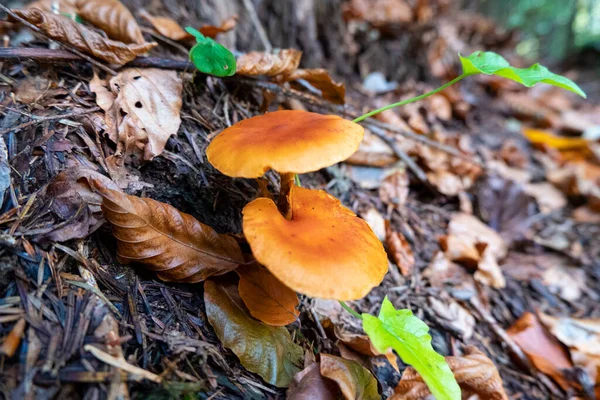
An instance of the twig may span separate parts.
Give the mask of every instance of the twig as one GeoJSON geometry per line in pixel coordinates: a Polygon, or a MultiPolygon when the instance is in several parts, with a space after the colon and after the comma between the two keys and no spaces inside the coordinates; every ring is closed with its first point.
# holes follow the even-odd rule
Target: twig
{"type": "Polygon", "coordinates": [[[40,117],[32,116],[32,120],[22,124],[2,130],[0,131],[0,135],[3,135],[9,132],[14,131],[20,130],[39,123],[44,122],[79,116],[89,114],[101,110],[101,107],[95,107],[85,110],[56,115],[50,116],[44,116],[40,117]]]}
{"type": "Polygon", "coordinates": [[[139,376],[142,378],[150,380],[159,384],[162,380],[159,376],[143,369],[135,366],[128,363],[122,358],[118,358],[111,355],[89,344],[88,344],[83,347],[84,350],[89,352],[101,361],[116,368],[120,369],[130,374],[139,376]]]}
{"type": "Polygon", "coordinates": [[[266,52],[272,52],[272,46],[256,12],[252,0],[243,0],[243,3],[258,34],[261,41],[266,52]]]}
{"type": "Polygon", "coordinates": [[[73,46],[67,43],[60,42],[56,40],[51,38],[42,31],[42,30],[16,14],[13,11],[1,4],[0,5],[0,9],[4,10],[6,13],[16,20],[20,22],[29,28],[50,40],[54,41],[62,45],[67,48],[72,52],[85,59],[91,63],[95,65],[111,75],[117,75],[117,73],[113,70],[102,63],[83,53],[73,46]]]}

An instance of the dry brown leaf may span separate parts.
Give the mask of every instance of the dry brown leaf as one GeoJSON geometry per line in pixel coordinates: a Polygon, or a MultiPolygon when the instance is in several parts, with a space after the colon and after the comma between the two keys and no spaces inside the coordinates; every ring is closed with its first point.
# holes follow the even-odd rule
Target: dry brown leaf
{"type": "Polygon", "coordinates": [[[320,371],[323,376],[336,382],[346,400],[380,400],[377,385],[377,381],[370,372],[355,361],[346,360],[342,358],[322,353],[320,356],[320,371]]]}
{"type": "Polygon", "coordinates": [[[320,367],[318,363],[314,363],[296,374],[288,389],[286,399],[289,400],[334,400],[338,399],[339,393],[339,389],[335,382],[322,376],[320,372],[320,367]]]}
{"type": "Polygon", "coordinates": [[[97,33],[74,21],[64,16],[46,12],[36,9],[28,10],[14,10],[14,13],[39,28],[47,35],[51,38],[59,42],[67,43],[81,51],[109,63],[120,65],[125,64],[140,55],[145,53],[158,44],[154,43],[148,43],[127,45],[121,42],[106,39],[97,33]]]}
{"type": "Polygon", "coordinates": [[[403,207],[408,197],[410,180],[407,172],[405,168],[399,169],[400,168],[391,170],[387,173],[381,183],[379,190],[379,196],[382,202],[398,210],[403,207]]]}
{"type": "Polygon", "coordinates": [[[448,227],[448,235],[439,239],[442,248],[450,260],[458,262],[477,269],[474,275],[475,279],[487,285],[497,288],[505,287],[505,279],[497,262],[507,254],[507,246],[499,234],[472,215],[457,212],[452,218],[448,227]]]}
{"type": "Polygon", "coordinates": [[[37,8],[43,11],[69,15],[70,16],[75,16],[78,11],[76,6],[77,0],[39,0],[29,4],[24,8],[29,9],[37,8]]]}
{"type": "Polygon", "coordinates": [[[151,16],[146,10],[142,10],[139,14],[141,18],[147,21],[154,27],[157,32],[166,37],[172,40],[178,41],[192,39],[194,35],[192,35],[187,32],[173,19],[169,17],[151,16]]]}
{"type": "Polygon", "coordinates": [[[9,333],[4,337],[1,345],[0,346],[0,354],[4,355],[9,358],[12,357],[18,348],[20,343],[23,336],[26,325],[26,321],[24,318],[20,318],[15,324],[9,333]]]}
{"type": "Polygon", "coordinates": [[[240,75],[253,76],[263,75],[270,76],[274,76],[282,74],[289,74],[297,69],[302,55],[301,51],[294,49],[282,49],[275,53],[258,52],[256,51],[245,54],[237,59],[237,69],[236,73],[240,75]]]}
{"type": "Polygon", "coordinates": [[[365,129],[363,139],[360,144],[358,150],[343,162],[351,164],[378,167],[382,167],[390,164],[396,162],[398,158],[387,144],[380,138],[372,133],[367,129],[365,129]]]}
{"type": "Polygon", "coordinates": [[[447,256],[443,252],[439,251],[434,256],[427,267],[423,272],[423,277],[427,278],[433,287],[442,288],[447,284],[454,290],[458,290],[470,293],[475,293],[475,283],[472,276],[468,274],[465,268],[449,260],[447,256]]]}
{"type": "Polygon", "coordinates": [[[403,0],[376,0],[372,1],[364,0],[352,0],[342,6],[345,20],[362,20],[370,23],[377,28],[384,28],[388,25],[395,24],[403,24],[413,21],[413,11],[409,4],[403,0]]]}
{"type": "MultiPolygon", "coordinates": [[[[457,381],[461,389],[461,393],[462,399],[477,400],[507,400],[508,398],[503,387],[503,382],[494,363],[482,352],[472,345],[465,348],[465,355],[460,357],[454,356],[449,356],[445,358],[457,381]]],[[[413,367],[408,367],[404,372],[400,381],[393,394],[388,400],[419,400],[432,398],[431,393],[422,379],[413,367]]]]}
{"type": "Polygon", "coordinates": [[[563,369],[571,369],[573,365],[567,353],[560,343],[549,333],[539,321],[534,314],[527,312],[512,325],[506,332],[521,348],[535,367],[543,373],[549,376],[557,382],[562,388],[566,390],[571,386],[561,371],[563,369]]]}
{"type": "Polygon", "coordinates": [[[556,170],[552,170],[547,173],[547,180],[556,186],[567,195],[576,195],[585,196],[588,201],[588,206],[595,211],[600,212],[600,166],[584,161],[569,162],[562,168],[556,170]]]}
{"type": "Polygon", "coordinates": [[[526,183],[523,187],[524,192],[533,197],[536,201],[541,212],[544,213],[549,213],[553,211],[561,209],[567,205],[567,200],[563,194],[553,185],[547,182],[542,182],[538,183],[526,183]]]}
{"type": "Polygon", "coordinates": [[[367,335],[357,334],[347,332],[341,329],[339,325],[334,325],[334,334],[340,341],[340,342],[357,352],[365,356],[372,357],[385,356],[392,367],[397,371],[399,371],[397,357],[391,348],[390,348],[383,354],[376,349],[367,335]]]}
{"type": "Polygon", "coordinates": [[[403,276],[411,276],[415,263],[415,258],[410,245],[402,233],[395,231],[392,227],[390,221],[385,221],[386,237],[386,242],[389,254],[394,262],[400,270],[403,276]]]}
{"type": "Polygon", "coordinates": [[[473,334],[475,326],[475,319],[472,314],[459,304],[450,298],[446,298],[443,302],[433,297],[429,297],[431,308],[439,318],[440,323],[448,326],[462,336],[464,340],[470,339],[473,334]]]}
{"type": "Polygon", "coordinates": [[[237,23],[238,17],[234,15],[222,21],[221,25],[219,26],[206,25],[201,27],[198,29],[204,36],[209,37],[214,39],[218,34],[225,33],[234,29],[237,23]]]}
{"type": "Polygon", "coordinates": [[[140,45],[145,43],[140,27],[130,11],[118,0],[77,0],[78,14],[84,19],[96,26],[105,31],[110,38],[126,43],[134,43],[140,45]]]}
{"type": "Polygon", "coordinates": [[[297,294],[282,283],[265,268],[257,263],[253,263],[248,265],[241,266],[235,270],[240,277],[238,288],[239,294],[250,313],[253,317],[269,325],[276,326],[284,326],[294,322],[299,317],[299,311],[295,309],[299,304],[297,294]]]}
{"type": "Polygon", "coordinates": [[[182,103],[182,82],[175,71],[171,71],[159,69],[145,69],[131,68],[120,71],[118,75],[112,78],[109,84],[95,77],[90,83],[90,88],[97,96],[97,103],[105,112],[105,119],[110,139],[117,144],[116,157],[135,155],[146,160],[150,160],[163,152],[165,146],[170,136],[176,134],[181,123],[180,114],[182,103]]]}
{"type": "Polygon", "coordinates": [[[366,211],[361,213],[360,215],[368,224],[380,241],[384,242],[386,237],[386,224],[385,220],[379,211],[374,207],[369,207],[366,211]]]}
{"type": "Polygon", "coordinates": [[[343,82],[335,82],[331,77],[326,69],[318,68],[316,69],[298,69],[290,71],[291,72],[284,71],[278,81],[283,81],[304,80],[312,86],[320,91],[321,95],[324,99],[336,104],[344,104],[345,100],[345,87],[343,82]]]}
{"type": "Polygon", "coordinates": [[[427,100],[428,110],[439,119],[445,121],[449,121],[452,117],[452,106],[449,100],[444,96],[437,94],[436,95],[430,96],[427,100]]]}
{"type": "Polygon", "coordinates": [[[223,274],[232,270],[244,262],[238,244],[232,237],[216,233],[212,228],[199,222],[190,215],[180,212],[172,206],[151,199],[132,196],[104,187],[99,181],[93,180],[92,185],[103,197],[102,208],[105,218],[113,225],[113,233],[117,240],[117,258],[124,264],[135,262],[143,264],[149,269],[156,272],[159,278],[166,281],[175,281],[191,283],[202,281],[210,276],[223,274]]]}
{"type": "Polygon", "coordinates": [[[569,347],[570,353],[574,364],[581,367],[587,372],[591,379],[596,385],[600,384],[600,319],[580,319],[565,317],[559,318],[540,313],[539,318],[546,327],[560,342],[569,347]]]}

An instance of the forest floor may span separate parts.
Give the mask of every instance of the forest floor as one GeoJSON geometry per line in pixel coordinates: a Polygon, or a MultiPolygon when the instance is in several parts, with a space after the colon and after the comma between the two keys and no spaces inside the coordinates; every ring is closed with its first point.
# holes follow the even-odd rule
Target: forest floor
{"type": "MultiPolygon", "coordinates": [[[[182,398],[186,393],[213,399],[252,399],[285,398],[286,389],[270,385],[241,365],[235,354],[223,347],[206,318],[202,284],[165,283],[143,267],[118,263],[115,239],[97,211],[80,199],[73,176],[84,167],[113,178],[127,193],[167,203],[221,232],[241,234],[241,209],[260,193],[255,180],[233,179],[222,175],[207,162],[204,149],[217,133],[242,119],[283,108],[301,109],[351,118],[391,102],[428,91],[457,75],[457,51],[493,50],[522,63],[512,52],[516,33],[504,31],[482,16],[430,6],[430,10],[414,10],[414,21],[372,21],[345,6],[344,21],[339,0],[309,3],[308,18],[287,2],[264,1],[254,20],[243,2],[208,2],[205,8],[187,0],[145,7],[151,15],[168,15],[183,25],[216,25],[235,13],[240,16],[234,29],[218,38],[241,53],[264,49],[265,41],[258,33],[257,23],[275,47],[297,47],[305,52],[301,66],[326,68],[346,89],[345,105],[335,104],[300,85],[276,84],[264,77],[223,79],[185,71],[187,46],[162,37],[143,21],[144,35],[160,44],[150,52],[156,66],[164,66],[164,60],[178,60],[178,72],[183,82],[181,125],[161,154],[148,161],[132,161],[117,169],[108,162],[117,147],[100,129],[104,114],[90,85],[97,67],[81,59],[60,62],[39,57],[0,58],[0,170],[6,184],[0,216],[0,337],[17,336],[3,342],[0,358],[0,398],[116,398],[128,392],[134,398],[182,398]],[[124,359],[163,381],[140,380],[99,360],[83,347],[100,342],[119,348],[124,359]],[[106,323],[106,314],[114,315],[115,326],[106,323]],[[66,168],[72,176],[57,177],[66,168]]],[[[303,187],[326,190],[368,222],[384,243],[390,256],[389,274],[364,299],[347,303],[357,311],[375,313],[386,295],[397,308],[409,308],[430,327],[434,348],[443,355],[460,355],[467,346],[476,346],[494,362],[510,399],[589,398],[600,395],[600,175],[600,89],[594,69],[588,66],[562,71],[588,93],[587,101],[558,88],[542,85],[529,89],[495,77],[475,77],[427,100],[365,120],[366,136],[358,152],[346,162],[300,177],[303,187]]],[[[286,327],[308,354],[330,353],[359,360],[377,379],[382,399],[391,396],[406,366],[399,360],[398,372],[384,356],[364,356],[347,347],[347,334],[361,332],[361,326],[336,303],[301,296],[299,320],[286,327]]],[[[48,49],[48,40],[18,31],[10,33],[10,47],[48,49]]],[[[270,189],[278,189],[278,177],[270,171],[266,176],[270,189]]],[[[132,10],[141,10],[140,3],[123,1],[132,10]]]]}

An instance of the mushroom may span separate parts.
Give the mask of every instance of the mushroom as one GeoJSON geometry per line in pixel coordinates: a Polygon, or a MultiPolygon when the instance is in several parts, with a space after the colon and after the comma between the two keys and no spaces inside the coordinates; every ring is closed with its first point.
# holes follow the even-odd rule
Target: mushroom
{"type": "Polygon", "coordinates": [[[388,268],[387,256],[382,244],[365,221],[356,216],[352,211],[342,206],[339,200],[322,190],[312,190],[292,185],[289,195],[292,199],[291,204],[291,216],[288,220],[281,214],[273,201],[267,198],[257,198],[243,208],[243,230],[255,258],[285,285],[300,293],[315,297],[340,300],[355,300],[363,297],[375,286],[381,282],[388,268]]]}

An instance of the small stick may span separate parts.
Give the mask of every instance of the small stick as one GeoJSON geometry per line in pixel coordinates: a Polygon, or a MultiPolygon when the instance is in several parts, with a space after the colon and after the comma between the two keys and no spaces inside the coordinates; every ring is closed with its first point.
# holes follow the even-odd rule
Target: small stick
{"type": "Polygon", "coordinates": [[[72,52],[85,59],[103,70],[108,73],[112,75],[118,75],[115,71],[110,68],[102,63],[83,53],[70,44],[66,43],[59,42],[54,39],[52,39],[42,31],[42,30],[16,14],[13,11],[1,4],[0,5],[0,9],[4,10],[6,13],[16,20],[20,22],[29,28],[50,40],[57,42],[67,48],[72,52]]]}

